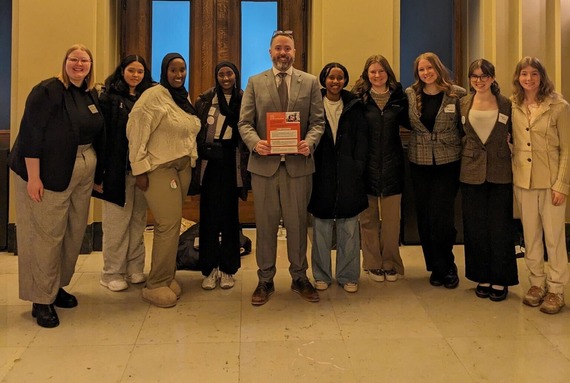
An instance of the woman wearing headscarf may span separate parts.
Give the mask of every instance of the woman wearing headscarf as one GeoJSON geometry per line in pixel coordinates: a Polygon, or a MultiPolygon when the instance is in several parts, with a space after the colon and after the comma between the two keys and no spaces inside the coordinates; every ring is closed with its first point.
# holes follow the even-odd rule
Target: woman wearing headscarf
{"type": "Polygon", "coordinates": [[[127,127],[127,137],[129,141],[129,158],[133,175],[136,176],[136,185],[144,192],[147,203],[155,219],[151,266],[146,285],[142,291],[142,299],[158,307],[171,307],[175,305],[181,293],[181,288],[175,279],[177,246],[182,215],[182,208],[191,180],[191,169],[195,164],[197,158],[196,137],[200,129],[200,122],[188,98],[188,93],[184,85],[187,72],[186,62],[179,53],[169,53],[164,57],[161,67],[160,84],[145,91],[134,106],[129,116],[127,127]]]}
{"type": "Polygon", "coordinates": [[[200,245],[200,263],[204,279],[201,286],[207,290],[215,289],[219,280],[220,287],[224,289],[232,288],[235,283],[233,276],[240,266],[239,218],[238,211],[238,196],[245,200],[247,195],[247,159],[249,154],[238,133],[237,127],[243,92],[240,87],[240,72],[233,63],[224,61],[218,64],[215,69],[216,85],[200,95],[195,104],[203,125],[198,137],[198,150],[200,162],[194,174],[200,184],[200,227],[199,231],[200,245]]]}

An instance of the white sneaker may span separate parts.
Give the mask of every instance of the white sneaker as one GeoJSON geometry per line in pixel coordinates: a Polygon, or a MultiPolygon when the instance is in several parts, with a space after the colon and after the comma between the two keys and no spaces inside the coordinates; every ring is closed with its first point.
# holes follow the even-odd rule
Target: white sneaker
{"type": "Polygon", "coordinates": [[[125,290],[128,288],[128,283],[124,280],[113,280],[109,282],[107,282],[101,279],[100,282],[101,285],[108,288],[111,291],[116,292],[120,291],[125,290]]]}
{"type": "Polygon", "coordinates": [[[328,290],[329,284],[324,281],[318,280],[316,280],[315,283],[315,288],[320,291],[328,290]]]}
{"type": "Polygon", "coordinates": [[[202,288],[206,290],[211,290],[216,288],[218,279],[219,279],[219,273],[218,268],[214,268],[208,276],[203,280],[202,284],[202,288]]]}
{"type": "Polygon", "coordinates": [[[383,282],[385,279],[385,274],[384,270],[380,269],[369,269],[368,271],[368,275],[371,280],[378,282],[383,282]]]}
{"type": "Polygon", "coordinates": [[[358,291],[358,283],[352,282],[348,282],[343,285],[343,289],[347,292],[352,293],[354,293],[358,291]]]}
{"type": "Polygon", "coordinates": [[[385,277],[386,281],[390,282],[394,282],[398,280],[399,279],[399,275],[396,270],[392,269],[392,270],[385,271],[385,277]]]}
{"type": "Polygon", "coordinates": [[[145,274],[141,272],[142,273],[134,273],[127,277],[127,279],[130,283],[137,284],[142,283],[146,281],[146,276],[145,274]]]}
{"type": "Polygon", "coordinates": [[[232,288],[235,284],[235,282],[234,278],[232,274],[228,274],[223,272],[219,272],[220,276],[220,287],[223,289],[228,289],[232,288]]]}

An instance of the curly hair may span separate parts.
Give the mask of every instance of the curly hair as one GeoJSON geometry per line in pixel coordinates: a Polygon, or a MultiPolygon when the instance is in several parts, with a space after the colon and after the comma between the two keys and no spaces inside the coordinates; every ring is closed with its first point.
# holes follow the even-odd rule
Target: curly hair
{"type": "Polygon", "coordinates": [[[553,83],[548,76],[545,68],[538,58],[529,56],[525,56],[517,63],[513,77],[513,88],[512,101],[519,105],[523,104],[525,96],[525,92],[520,83],[519,77],[522,70],[530,66],[538,71],[540,76],[540,83],[537,95],[537,101],[542,102],[554,93],[555,88],[553,83]]]}
{"type": "Polygon", "coordinates": [[[397,88],[397,80],[395,75],[388,61],[384,56],[377,54],[369,57],[366,61],[362,72],[360,78],[356,82],[352,90],[353,93],[358,97],[366,101],[368,97],[368,93],[372,87],[372,85],[368,76],[368,70],[373,64],[378,63],[385,71],[388,77],[387,80],[387,85],[391,91],[397,88]]]}
{"type": "Polygon", "coordinates": [[[416,96],[416,105],[421,115],[422,105],[421,99],[425,84],[420,78],[418,72],[419,64],[421,60],[426,60],[430,63],[437,74],[436,85],[439,90],[444,92],[451,97],[457,97],[453,87],[453,83],[450,77],[448,69],[443,64],[437,55],[431,52],[426,52],[419,55],[414,62],[414,75],[415,81],[412,85],[412,88],[416,96]]]}

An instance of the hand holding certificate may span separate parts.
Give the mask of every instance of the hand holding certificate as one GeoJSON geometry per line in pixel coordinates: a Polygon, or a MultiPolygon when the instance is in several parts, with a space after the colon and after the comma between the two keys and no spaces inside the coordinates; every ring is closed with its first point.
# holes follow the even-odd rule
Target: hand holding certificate
{"type": "Polygon", "coordinates": [[[305,142],[305,148],[300,144],[304,142],[300,140],[300,112],[268,112],[266,117],[267,119],[267,140],[270,147],[269,154],[298,154],[309,155],[305,154],[306,148],[308,151],[308,146],[305,142]]]}

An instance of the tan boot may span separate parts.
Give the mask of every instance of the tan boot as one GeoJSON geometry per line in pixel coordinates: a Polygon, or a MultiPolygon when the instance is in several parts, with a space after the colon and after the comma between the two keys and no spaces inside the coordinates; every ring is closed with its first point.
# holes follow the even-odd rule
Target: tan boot
{"type": "Polygon", "coordinates": [[[177,279],[173,279],[169,286],[170,290],[172,290],[178,299],[179,299],[182,293],[182,289],[180,285],[176,280],[177,279]]]}
{"type": "Polygon", "coordinates": [[[142,299],[147,302],[152,304],[158,307],[165,308],[171,307],[175,306],[177,302],[177,298],[174,292],[168,287],[161,287],[153,289],[142,288],[142,299]]]}

